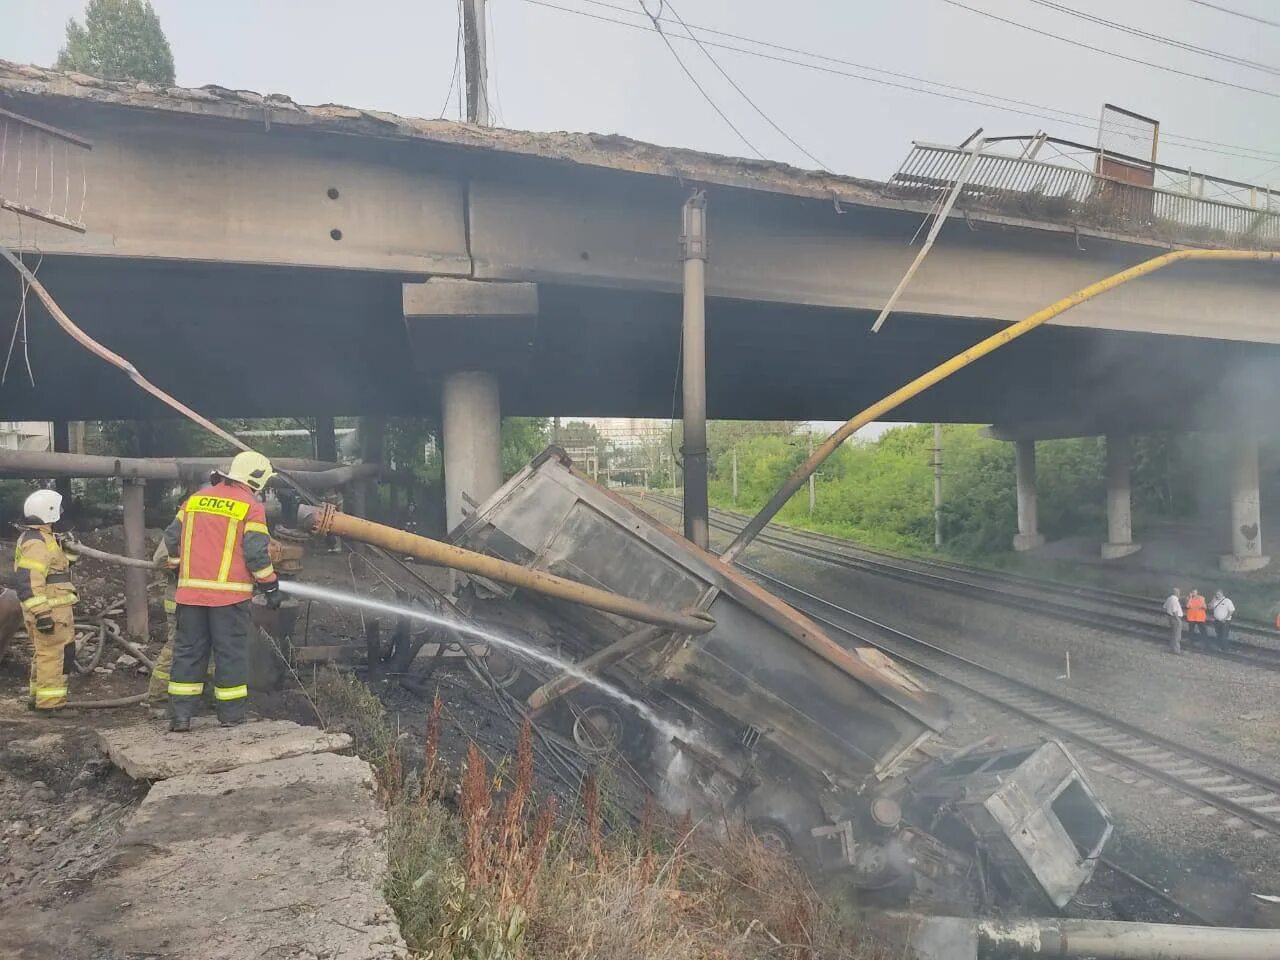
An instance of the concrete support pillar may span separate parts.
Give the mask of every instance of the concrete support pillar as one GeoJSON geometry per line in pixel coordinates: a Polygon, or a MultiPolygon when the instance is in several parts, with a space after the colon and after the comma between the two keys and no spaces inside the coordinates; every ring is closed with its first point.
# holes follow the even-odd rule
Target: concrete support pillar
{"type": "Polygon", "coordinates": [[[442,419],[444,474],[447,527],[452,531],[469,511],[464,496],[477,503],[482,502],[501,486],[501,416],[498,378],[493,374],[479,371],[449,373],[444,379],[442,394],[442,419]]]}
{"type": "MultiPolygon", "coordinates": [[[[358,418],[357,433],[359,444],[359,455],[362,462],[381,464],[384,458],[384,447],[386,422],[384,417],[368,416],[358,418]]],[[[357,481],[352,487],[353,501],[352,513],[366,519],[373,519],[372,514],[376,512],[377,480],[372,478],[357,481]]]]}
{"type": "MultiPolygon", "coordinates": [[[[123,526],[126,556],[138,559],[148,559],[145,543],[145,480],[125,479],[122,483],[123,526]]],[[[147,601],[147,574],[145,570],[133,567],[124,567],[126,626],[129,639],[145,643],[149,635],[149,623],[147,601]]]]}
{"type": "Polygon", "coordinates": [[[1042,546],[1045,541],[1038,529],[1036,486],[1035,441],[1031,439],[1018,439],[1015,446],[1015,461],[1018,531],[1013,540],[1014,550],[1025,551],[1042,546]]]}
{"type": "Polygon", "coordinates": [[[1132,450],[1131,438],[1126,435],[1108,435],[1106,439],[1106,493],[1108,532],[1108,541],[1101,546],[1101,559],[1116,559],[1133,554],[1142,548],[1132,542],[1131,498],[1130,485],[1132,450]]]}
{"type": "Polygon", "coordinates": [[[316,416],[315,453],[318,460],[329,462],[336,462],[338,458],[334,417],[330,416],[316,416]]]}
{"type": "Polygon", "coordinates": [[[1258,445],[1255,436],[1240,436],[1235,439],[1232,457],[1231,500],[1231,539],[1232,553],[1220,557],[1220,566],[1225,572],[1244,572],[1258,570],[1268,565],[1270,558],[1264,555],[1262,549],[1259,484],[1258,445]]]}

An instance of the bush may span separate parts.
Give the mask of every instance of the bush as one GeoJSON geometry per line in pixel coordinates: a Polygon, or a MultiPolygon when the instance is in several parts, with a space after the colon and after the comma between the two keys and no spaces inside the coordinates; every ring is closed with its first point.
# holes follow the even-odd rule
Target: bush
{"type": "Polygon", "coordinates": [[[591,773],[581,783],[575,817],[558,819],[555,799],[535,800],[533,734],[527,722],[521,730],[515,760],[491,764],[473,742],[457,775],[450,776],[439,750],[443,705],[437,696],[427,726],[418,776],[404,777],[407,764],[378,700],[355,678],[328,670],[318,673],[313,695],[324,722],[353,732],[358,753],[373,762],[390,818],[386,895],[399,920],[404,938],[416,956],[442,960],[759,960],[778,957],[782,960],[887,960],[889,955],[841,923],[791,860],[762,845],[745,827],[724,823],[697,830],[689,820],[663,824],[649,802],[637,831],[617,830],[606,836],[602,822],[608,802],[591,773]]]}

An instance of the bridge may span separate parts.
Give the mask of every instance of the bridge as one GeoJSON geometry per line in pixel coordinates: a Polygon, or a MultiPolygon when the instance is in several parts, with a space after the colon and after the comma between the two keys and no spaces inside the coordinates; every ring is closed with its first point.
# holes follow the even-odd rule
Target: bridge
{"type": "MultiPolygon", "coordinates": [[[[93,144],[89,151],[34,135],[14,147],[22,122],[0,115],[9,146],[0,171],[0,196],[42,195],[83,233],[0,215],[0,243],[42,256],[38,275],[76,322],[190,405],[212,416],[440,415],[444,423],[448,485],[483,497],[496,482],[499,415],[672,416],[681,316],[680,211],[693,188],[707,192],[710,256],[707,271],[707,413],[718,419],[841,419],[1001,326],[1179,241],[1124,222],[1073,219],[1014,204],[963,202],[882,332],[869,334],[870,324],[917,251],[911,243],[937,199],[894,185],[602,136],[488,129],[220,88],[183,89],[104,81],[0,62],[0,108],[93,144]]],[[[1113,476],[1127,481],[1127,435],[1214,422],[1228,412],[1241,431],[1234,528],[1257,529],[1256,435],[1279,396],[1280,270],[1270,265],[1178,266],[1096,300],[962,372],[896,411],[903,420],[988,423],[1019,444],[1021,547],[1035,547],[1034,438],[1105,433],[1114,438],[1113,476]]],[[[161,414],[155,402],[71,342],[41,315],[28,329],[34,386],[20,367],[0,388],[0,405],[15,419],[137,418],[161,414]]],[[[1127,551],[1127,487],[1114,486],[1112,553],[1127,551]]],[[[1264,563],[1260,538],[1236,535],[1232,564],[1264,563]]],[[[0,272],[0,303],[14,304],[22,293],[15,273],[0,272]]],[[[1233,238],[1243,245],[1273,237],[1268,209],[1265,229],[1233,238]]],[[[1222,235],[1190,231],[1186,242],[1223,242],[1222,235]]]]}

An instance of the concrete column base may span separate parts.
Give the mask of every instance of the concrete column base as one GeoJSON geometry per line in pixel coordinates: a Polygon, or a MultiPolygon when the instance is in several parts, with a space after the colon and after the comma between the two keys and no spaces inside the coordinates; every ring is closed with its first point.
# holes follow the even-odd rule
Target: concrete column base
{"type": "Polygon", "coordinates": [[[1109,542],[1101,544],[1101,558],[1104,560],[1110,560],[1117,559],[1134,554],[1141,549],[1141,545],[1133,543],[1114,543],[1109,542]]]}
{"type": "Polygon", "coordinates": [[[1256,571],[1265,568],[1270,562],[1270,556],[1250,555],[1233,555],[1220,555],[1219,566],[1222,571],[1227,572],[1239,573],[1256,571]]]}
{"type": "Polygon", "coordinates": [[[1015,551],[1022,552],[1032,550],[1044,546],[1046,541],[1044,535],[1038,533],[1030,534],[1019,533],[1014,536],[1013,541],[1013,547],[1015,551]]]}

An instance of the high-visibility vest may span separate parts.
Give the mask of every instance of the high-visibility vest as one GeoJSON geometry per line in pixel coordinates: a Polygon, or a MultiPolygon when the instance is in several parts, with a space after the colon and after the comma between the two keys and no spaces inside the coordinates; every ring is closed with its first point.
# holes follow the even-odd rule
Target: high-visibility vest
{"type": "Polygon", "coordinates": [[[1188,622],[1205,622],[1206,618],[1206,606],[1205,599],[1201,596],[1195,596],[1188,599],[1186,613],[1186,618],[1188,622]]]}
{"type": "Polygon", "coordinates": [[[269,537],[263,504],[247,490],[237,485],[223,483],[208,485],[189,497],[179,510],[176,519],[181,526],[179,545],[177,590],[174,597],[178,604],[198,606],[225,606],[250,599],[255,583],[275,581],[276,575],[267,553],[269,537]]]}

